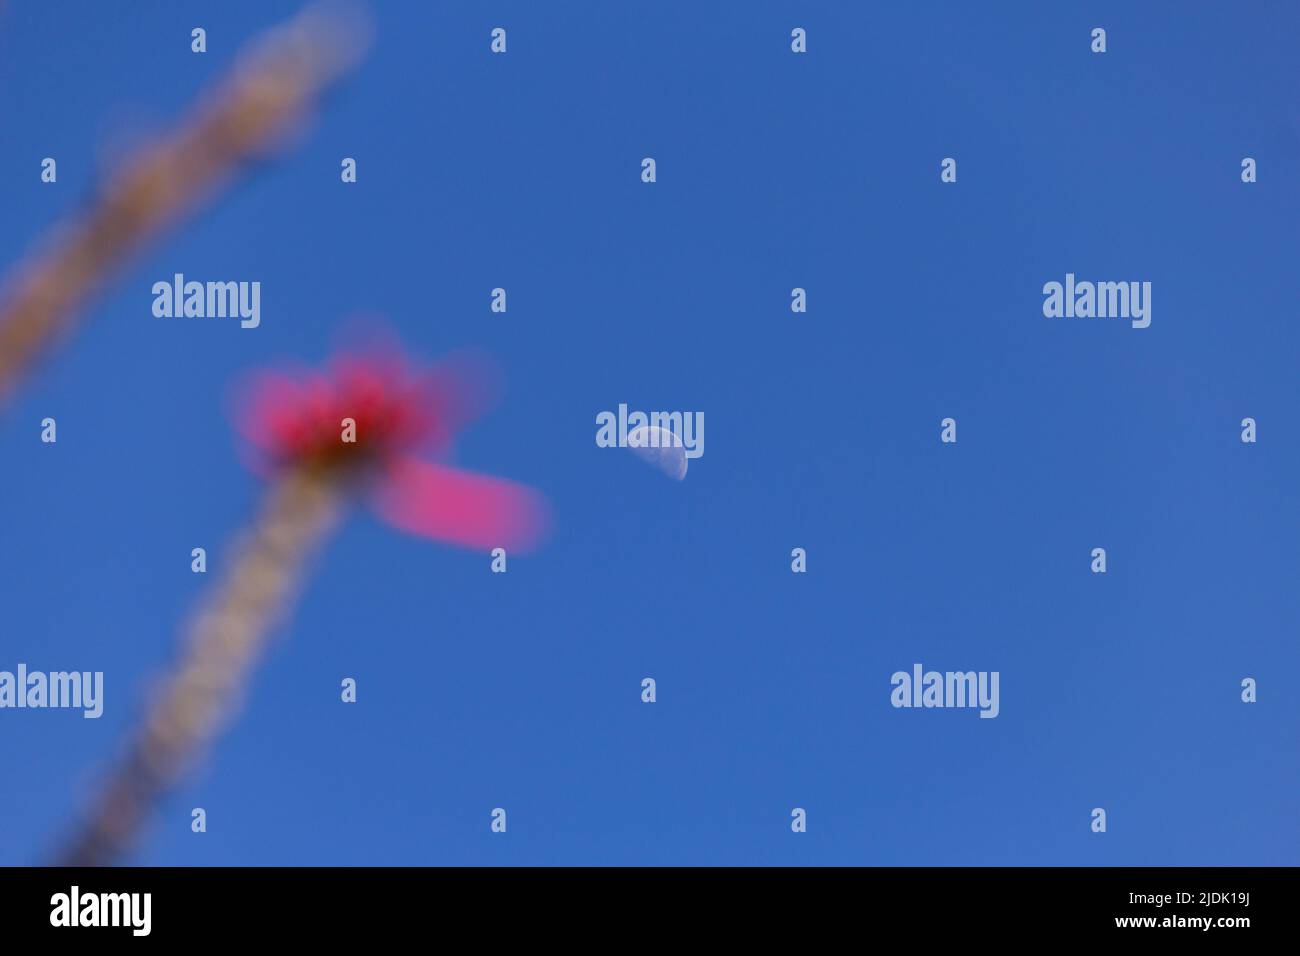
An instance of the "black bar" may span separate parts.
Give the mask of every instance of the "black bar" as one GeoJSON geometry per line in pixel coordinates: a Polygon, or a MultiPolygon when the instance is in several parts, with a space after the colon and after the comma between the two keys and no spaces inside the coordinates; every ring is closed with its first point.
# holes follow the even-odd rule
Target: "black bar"
{"type": "Polygon", "coordinates": [[[400,938],[413,934],[446,944],[466,933],[458,950],[511,933],[533,933],[532,944],[589,938],[627,945],[640,939],[682,943],[701,934],[767,941],[785,932],[797,939],[846,932],[863,942],[902,932],[924,941],[961,938],[970,941],[1110,938],[1181,945],[1197,938],[1228,946],[1285,931],[1289,919],[1282,906],[1296,873],[1288,868],[700,868],[696,869],[472,868],[150,868],[84,869],[0,869],[0,919],[6,943],[22,939],[90,943],[148,938],[162,941],[245,942],[283,938],[332,944],[400,938]],[[78,922],[116,919],[117,926],[52,925],[72,922],[74,885],[78,922]],[[143,900],[148,893],[147,935],[143,900]]]}

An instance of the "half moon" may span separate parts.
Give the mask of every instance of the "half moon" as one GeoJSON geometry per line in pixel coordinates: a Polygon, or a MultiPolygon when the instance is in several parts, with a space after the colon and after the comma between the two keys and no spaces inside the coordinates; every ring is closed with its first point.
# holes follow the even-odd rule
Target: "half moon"
{"type": "Polygon", "coordinates": [[[675,480],[683,480],[686,474],[688,465],[685,450],[679,437],[669,430],[653,425],[640,425],[627,434],[627,446],[634,454],[675,480]]]}

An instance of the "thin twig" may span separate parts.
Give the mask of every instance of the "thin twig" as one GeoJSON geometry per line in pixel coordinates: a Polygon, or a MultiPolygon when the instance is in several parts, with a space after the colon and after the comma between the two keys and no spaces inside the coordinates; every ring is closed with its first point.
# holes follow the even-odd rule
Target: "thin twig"
{"type": "Polygon", "coordinates": [[[54,340],[68,333],[78,312],[99,286],[133,253],[226,181],[239,167],[261,154],[279,135],[310,109],[328,87],[359,60],[368,42],[368,24],[355,8],[318,4],[261,36],[242,51],[230,76],[196,108],[194,117],[142,152],[110,181],[90,211],[54,230],[39,251],[19,266],[0,291],[0,402],[6,399],[29,366],[54,340]]]}
{"type": "Polygon", "coordinates": [[[308,560],[333,524],[346,488],[346,474],[336,470],[302,465],[285,473],[270,490],[265,505],[212,604],[197,617],[186,638],[183,657],[165,683],[132,738],[123,759],[112,768],[107,784],[86,823],[61,856],[60,865],[86,866],[111,864],[129,849],[152,808],[198,757],[232,715],[279,618],[288,610],[308,560]]]}

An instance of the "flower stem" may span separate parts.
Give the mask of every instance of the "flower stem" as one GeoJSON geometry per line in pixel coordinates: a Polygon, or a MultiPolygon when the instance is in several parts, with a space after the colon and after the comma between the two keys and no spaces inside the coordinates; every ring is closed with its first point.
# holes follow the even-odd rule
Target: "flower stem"
{"type": "Polygon", "coordinates": [[[228,178],[240,166],[256,158],[319,99],[324,90],[359,60],[367,42],[368,23],[358,11],[318,4],[259,37],[243,51],[231,75],[197,108],[194,117],[141,152],[119,175],[111,179],[88,212],[55,230],[43,249],[19,267],[0,292],[0,401],[6,399],[27,367],[57,338],[69,332],[81,306],[122,262],[228,178]]]}
{"type": "Polygon", "coordinates": [[[289,609],[309,558],[332,527],[346,489],[345,475],[337,471],[303,466],[285,473],[269,491],[261,512],[239,549],[227,577],[189,629],[180,661],[166,680],[130,741],[123,759],[111,769],[107,784],[86,823],[60,857],[60,865],[86,866],[111,864],[129,849],[150,811],[230,719],[266,648],[275,623],[289,609]]]}

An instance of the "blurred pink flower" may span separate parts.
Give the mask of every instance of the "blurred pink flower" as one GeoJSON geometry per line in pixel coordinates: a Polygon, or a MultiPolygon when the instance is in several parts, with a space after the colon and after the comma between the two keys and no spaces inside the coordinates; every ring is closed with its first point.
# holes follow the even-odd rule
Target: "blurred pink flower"
{"type": "Polygon", "coordinates": [[[491,391],[492,374],[487,365],[463,357],[430,367],[417,367],[392,345],[381,351],[336,357],[325,370],[259,372],[245,389],[237,417],[238,427],[251,444],[250,466],[263,475],[295,466],[365,482],[375,512],[389,524],[406,532],[474,549],[504,548],[510,552],[528,551],[539,543],[549,523],[546,500],[533,489],[506,480],[462,470],[440,461],[417,457],[420,451],[435,459],[446,458],[458,431],[481,412],[491,391]],[[346,421],[352,422],[352,441],[344,441],[346,421]]]}

